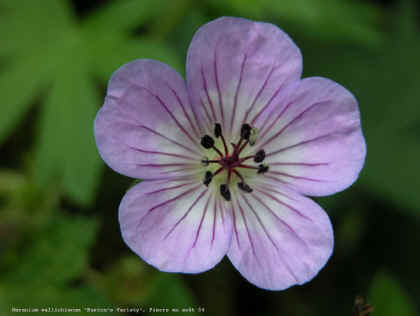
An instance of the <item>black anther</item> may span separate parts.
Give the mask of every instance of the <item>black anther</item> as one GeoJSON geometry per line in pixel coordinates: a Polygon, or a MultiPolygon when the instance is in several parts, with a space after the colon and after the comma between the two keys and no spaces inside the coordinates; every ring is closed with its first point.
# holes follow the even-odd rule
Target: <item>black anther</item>
{"type": "Polygon", "coordinates": [[[260,174],[266,173],[269,169],[269,166],[265,164],[261,164],[258,166],[258,170],[257,173],[260,174]]]}
{"type": "Polygon", "coordinates": [[[201,144],[204,148],[209,149],[213,147],[214,145],[214,141],[212,137],[208,135],[204,135],[201,139],[201,144]]]}
{"type": "Polygon", "coordinates": [[[222,132],[221,125],[220,123],[216,123],[215,125],[214,132],[216,138],[219,138],[217,137],[221,136],[222,132]]]}
{"type": "Polygon", "coordinates": [[[241,137],[242,138],[246,140],[248,140],[251,134],[251,131],[252,127],[248,124],[243,124],[241,128],[241,133],[240,131],[241,137]]]}
{"type": "Polygon", "coordinates": [[[220,192],[222,196],[223,196],[226,201],[230,201],[231,199],[231,194],[227,185],[225,184],[221,184],[220,187],[220,192]]]}
{"type": "Polygon", "coordinates": [[[207,187],[212,180],[213,176],[213,174],[209,171],[207,171],[205,174],[204,180],[203,181],[203,185],[204,183],[207,187]]]}
{"type": "Polygon", "coordinates": [[[239,189],[240,189],[245,192],[250,193],[254,190],[247,184],[243,182],[239,182],[238,185],[239,189]]]}
{"type": "Polygon", "coordinates": [[[266,154],[265,156],[265,151],[262,149],[260,150],[255,154],[254,159],[255,162],[258,163],[262,162],[265,158],[266,154]]]}

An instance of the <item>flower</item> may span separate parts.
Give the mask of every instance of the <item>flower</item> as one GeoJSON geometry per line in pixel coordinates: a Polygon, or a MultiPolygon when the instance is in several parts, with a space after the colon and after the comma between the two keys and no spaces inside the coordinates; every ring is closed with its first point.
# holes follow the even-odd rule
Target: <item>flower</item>
{"type": "Polygon", "coordinates": [[[311,280],[327,262],[333,250],[333,231],[329,218],[322,208],[305,195],[324,196],[343,190],[355,181],[364,163],[366,148],[361,129],[357,101],[351,93],[333,81],[318,77],[301,79],[302,59],[299,49],[287,35],[275,25],[224,16],[203,26],[195,34],[188,51],[186,66],[186,81],[167,65],[153,60],[136,60],[124,65],[114,73],[110,80],[105,101],[95,120],[95,136],[98,149],[104,161],[114,170],[129,177],[145,179],[126,193],[119,207],[119,218],[123,239],[132,250],[148,263],[163,271],[171,272],[198,273],[212,268],[226,255],[241,274],[252,283],[264,289],[279,290],[311,280]]]}

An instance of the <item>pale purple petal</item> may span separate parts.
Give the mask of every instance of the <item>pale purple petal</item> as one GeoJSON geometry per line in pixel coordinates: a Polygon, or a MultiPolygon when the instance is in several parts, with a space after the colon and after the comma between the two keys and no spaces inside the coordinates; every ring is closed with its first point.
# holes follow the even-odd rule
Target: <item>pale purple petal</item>
{"type": "Polygon", "coordinates": [[[233,223],[234,230],[231,245],[228,256],[232,263],[247,280],[259,287],[271,290],[282,290],[297,284],[302,284],[311,280],[327,262],[333,250],[333,231],[327,214],[315,203],[309,199],[284,188],[273,188],[269,186],[260,185],[250,194],[240,193],[238,198],[232,203],[233,223]]]}
{"type": "Polygon", "coordinates": [[[260,131],[259,135],[258,148],[264,148],[267,154],[266,162],[270,167],[270,171],[264,176],[275,182],[289,185],[294,189],[303,194],[318,196],[331,194],[343,190],[354,182],[363,166],[366,153],[366,144],[361,130],[360,117],[357,101],[351,93],[340,85],[325,78],[314,77],[305,79],[292,85],[275,101],[270,109],[255,122],[260,131]]]}
{"type": "Polygon", "coordinates": [[[170,272],[196,273],[208,270],[218,263],[228,251],[231,239],[232,229],[232,222],[219,197],[215,198],[211,190],[198,182],[189,182],[147,181],[137,185],[124,196],[119,208],[119,218],[123,239],[132,250],[148,263],[163,271],[170,272]]]}
{"type": "Polygon", "coordinates": [[[116,171],[131,177],[140,178],[157,178],[167,176],[175,169],[192,170],[200,160],[201,154],[199,143],[199,138],[202,133],[191,109],[185,83],[181,76],[167,65],[156,61],[148,60],[136,60],[123,66],[115,72],[110,80],[104,105],[98,113],[95,122],[95,136],[98,149],[105,162],[116,171]]]}
{"type": "Polygon", "coordinates": [[[288,84],[299,79],[302,71],[302,58],[299,50],[287,34],[273,24],[256,22],[239,18],[223,17],[202,26],[195,34],[189,48],[187,58],[187,82],[194,104],[201,112],[201,116],[210,125],[215,122],[220,122],[227,135],[236,135],[243,121],[248,121],[269,104],[271,99],[281,91],[288,84]]]}

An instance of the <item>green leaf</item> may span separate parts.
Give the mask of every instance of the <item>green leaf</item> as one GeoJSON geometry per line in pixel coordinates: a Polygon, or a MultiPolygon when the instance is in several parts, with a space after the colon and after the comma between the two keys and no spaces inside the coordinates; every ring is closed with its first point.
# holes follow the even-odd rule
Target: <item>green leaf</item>
{"type": "Polygon", "coordinates": [[[374,307],[373,315],[388,316],[415,316],[419,314],[415,311],[415,306],[413,300],[401,286],[392,276],[385,272],[379,272],[374,279],[370,291],[370,298],[367,302],[374,307]]]}
{"type": "Polygon", "coordinates": [[[96,220],[78,216],[70,216],[57,213],[41,231],[38,235],[31,235],[34,240],[28,239],[29,243],[21,253],[15,266],[9,266],[7,273],[0,276],[0,309],[2,313],[11,312],[11,307],[52,308],[79,308],[92,307],[112,306],[102,293],[92,286],[85,284],[83,278],[88,270],[88,256],[90,248],[94,242],[98,227],[96,220]]]}
{"type": "MultiPolygon", "coordinates": [[[[51,315],[55,315],[70,314],[58,311],[61,309],[79,309],[83,316],[88,313],[85,308],[113,307],[112,305],[102,293],[98,292],[94,287],[84,286],[73,288],[64,288],[51,286],[47,284],[36,285],[30,284],[8,284],[6,288],[0,285],[0,310],[6,315],[15,315],[17,312],[12,312],[12,308],[44,308],[51,315]],[[5,314],[8,310],[10,314],[5,314]],[[57,311],[54,310],[56,307],[57,311]]],[[[106,315],[115,315],[116,313],[107,312],[106,315]]]]}
{"type": "Polygon", "coordinates": [[[0,117],[0,143],[4,142],[18,123],[19,121],[28,109],[34,99],[39,95],[42,88],[45,87],[49,74],[46,68],[39,67],[42,59],[33,56],[21,64],[13,65],[3,70],[0,74],[0,91],[2,92],[1,96],[0,117]],[[32,75],[37,72],[36,76],[32,75]]]}
{"type": "Polygon", "coordinates": [[[99,86],[90,75],[96,75],[105,81],[122,64],[137,58],[154,58],[170,64],[179,70],[181,64],[177,56],[161,42],[144,38],[137,40],[129,37],[128,31],[140,25],[155,15],[162,6],[167,4],[167,0],[139,1],[128,0],[113,2],[99,10],[81,25],[77,24],[66,0],[46,0],[41,7],[37,2],[26,0],[18,5],[13,0],[0,0],[0,14],[4,19],[0,19],[0,34],[6,45],[0,45],[0,56],[11,65],[0,72],[0,87],[3,93],[3,105],[0,109],[0,142],[5,140],[29,107],[33,98],[49,86],[41,113],[36,143],[33,168],[36,181],[43,186],[50,185],[59,188],[68,196],[78,203],[87,205],[92,201],[102,164],[96,149],[93,133],[93,120],[102,101],[97,92],[99,86]]]}
{"type": "Polygon", "coordinates": [[[407,211],[412,215],[420,219],[420,214],[418,207],[420,200],[418,189],[420,186],[420,178],[413,174],[417,168],[420,155],[420,145],[417,139],[410,139],[406,136],[402,135],[390,135],[379,132],[368,137],[368,155],[365,166],[360,179],[361,183],[376,191],[383,198],[398,201],[401,208],[395,209],[398,211],[407,211]]]}
{"type": "Polygon", "coordinates": [[[84,27],[93,31],[99,30],[101,31],[106,30],[119,31],[126,31],[134,28],[142,24],[153,17],[158,16],[161,9],[168,5],[169,1],[167,0],[122,0],[110,2],[110,4],[91,15],[87,21],[85,21],[84,27]]]}
{"type": "MultiPolygon", "coordinates": [[[[420,109],[416,101],[420,99],[420,91],[417,86],[420,80],[420,72],[416,70],[419,68],[420,43],[419,28],[417,12],[418,4],[411,0],[401,0],[399,11],[394,22],[394,28],[392,36],[384,49],[388,53],[382,55],[382,72],[386,68],[386,74],[382,73],[382,77],[386,78],[384,83],[391,88],[388,93],[384,93],[385,100],[389,101],[389,105],[386,109],[387,120],[383,122],[383,127],[391,130],[411,127],[420,124],[420,109]]],[[[418,135],[411,135],[417,137],[418,135]]]]}
{"type": "Polygon", "coordinates": [[[118,34],[112,33],[100,37],[100,33],[93,36],[86,33],[87,39],[88,47],[92,53],[91,66],[94,68],[95,74],[105,81],[108,81],[113,72],[117,70],[122,65],[136,59],[142,58],[158,60],[169,65],[179,72],[182,72],[182,64],[177,54],[162,42],[144,37],[140,39],[128,39],[118,34]],[[94,54],[95,51],[100,51],[102,54],[94,54]]]}
{"type": "Polygon", "coordinates": [[[68,29],[72,22],[67,0],[46,0],[42,1],[42,6],[38,1],[28,0],[15,1],[13,0],[0,0],[0,35],[1,37],[0,54],[15,57],[16,54],[30,56],[36,51],[57,40],[64,31],[68,29]]]}
{"type": "MultiPolygon", "coordinates": [[[[147,301],[150,306],[163,306],[170,310],[174,309],[178,309],[181,314],[183,310],[189,310],[188,315],[199,315],[198,310],[199,306],[197,306],[190,290],[186,286],[184,282],[179,276],[168,274],[160,274],[155,282],[155,289],[151,293],[149,298],[147,301]]],[[[162,313],[151,312],[150,315],[160,314],[162,313]]]]}
{"type": "Polygon", "coordinates": [[[276,22],[284,21],[305,33],[316,37],[325,39],[361,43],[369,45],[380,42],[382,37],[377,27],[377,21],[380,16],[379,8],[368,4],[353,1],[333,0],[285,0],[281,1],[273,0],[263,0],[259,1],[247,0],[233,0],[225,1],[219,0],[211,3],[220,7],[221,10],[226,11],[226,5],[233,11],[229,14],[238,15],[250,18],[267,20],[267,17],[275,17],[276,22]]]}
{"type": "Polygon", "coordinates": [[[159,273],[150,266],[141,261],[135,254],[121,258],[103,273],[100,273],[92,269],[88,271],[88,279],[91,284],[93,284],[107,294],[112,300],[124,305],[144,305],[148,303],[147,298],[154,287],[154,282],[158,273],[159,273]]]}
{"type": "MultiPolygon", "coordinates": [[[[87,65],[87,58],[80,54],[82,49],[78,44],[72,49],[79,50],[79,55],[72,57],[68,55],[68,63],[60,65],[62,68],[51,88],[51,92],[46,99],[41,116],[39,141],[35,154],[35,177],[41,185],[45,185],[58,178],[63,184],[64,189],[72,198],[80,203],[87,204],[93,199],[93,194],[97,184],[99,172],[102,165],[95,145],[93,133],[93,124],[96,113],[101,101],[92,82],[89,77],[87,65]]],[[[72,53],[71,49],[67,54],[72,53]]]]}
{"type": "Polygon", "coordinates": [[[97,224],[95,220],[72,216],[74,217],[57,216],[49,224],[24,254],[20,263],[13,272],[6,276],[6,282],[11,283],[22,284],[29,283],[34,286],[42,287],[47,285],[52,286],[64,286],[69,281],[80,276],[87,267],[88,259],[88,251],[94,240],[97,229],[97,224]]]}

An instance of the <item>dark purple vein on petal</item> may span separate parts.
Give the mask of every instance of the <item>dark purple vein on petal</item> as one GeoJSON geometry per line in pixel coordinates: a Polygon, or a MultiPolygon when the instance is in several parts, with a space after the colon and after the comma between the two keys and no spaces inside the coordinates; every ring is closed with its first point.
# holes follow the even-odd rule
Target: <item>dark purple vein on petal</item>
{"type": "Polygon", "coordinates": [[[224,221],[224,210],[221,199],[220,199],[216,197],[215,196],[215,200],[218,201],[218,207],[220,211],[222,222],[223,226],[225,222],[224,221]]]}
{"type": "Polygon", "coordinates": [[[200,220],[199,226],[197,230],[196,234],[192,247],[193,249],[196,245],[197,241],[198,241],[202,226],[204,220],[206,216],[209,204],[211,198],[211,194],[209,194],[200,220]]]}
{"type": "Polygon", "coordinates": [[[274,119],[269,125],[268,123],[272,116],[268,115],[262,125],[261,124],[262,128],[260,132],[260,142],[263,140],[266,135],[273,127],[290,107],[292,105],[300,101],[305,98],[305,95],[302,95],[297,98],[291,101],[284,106],[280,112],[274,119]]]}
{"type": "Polygon", "coordinates": [[[168,107],[159,96],[154,94],[153,92],[146,88],[128,80],[127,80],[129,83],[138,88],[146,91],[155,98],[158,102],[165,110],[168,114],[174,121],[175,123],[181,130],[191,141],[192,143],[198,147],[199,147],[198,143],[196,141],[192,136],[182,125],[174,115],[169,109],[168,107]]]}
{"type": "Polygon", "coordinates": [[[268,122],[271,118],[271,115],[267,116],[264,122],[261,126],[262,126],[261,132],[260,141],[262,141],[266,135],[271,129],[274,125],[274,124],[278,122],[278,120],[282,117],[285,112],[294,102],[289,102],[280,112],[270,124],[268,124],[268,122]]]}
{"type": "Polygon", "coordinates": [[[189,180],[190,181],[195,181],[195,183],[197,182],[195,178],[193,178],[193,174],[188,174],[190,175],[183,175],[181,176],[169,175],[165,177],[149,177],[151,178],[146,177],[142,177],[143,181],[164,181],[177,182],[189,180]]]}
{"type": "Polygon", "coordinates": [[[194,150],[191,148],[172,139],[150,128],[146,126],[140,125],[142,126],[137,126],[144,129],[145,129],[154,134],[163,138],[168,141],[181,147],[186,150],[199,156],[202,154],[195,150],[194,150]]]}
{"type": "Polygon", "coordinates": [[[203,108],[206,115],[207,121],[207,125],[210,126],[212,125],[212,120],[207,108],[202,99],[200,99],[200,103],[202,108],[203,108]]]}
{"type": "MultiPolygon", "coordinates": [[[[149,163],[145,164],[136,164],[136,166],[146,167],[161,168],[173,167],[182,166],[189,166],[193,167],[194,166],[190,163],[170,163],[162,164],[152,163],[149,163]]],[[[181,170],[185,170],[187,168],[185,168],[181,170]]]]}
{"type": "Polygon", "coordinates": [[[213,221],[212,232],[211,247],[213,246],[216,234],[216,230],[217,216],[217,201],[216,197],[213,196],[214,203],[213,206],[213,221]]]}
{"type": "Polygon", "coordinates": [[[241,65],[241,69],[239,79],[238,85],[237,85],[235,94],[234,99],[234,105],[232,114],[231,118],[230,127],[233,131],[234,129],[234,120],[236,113],[238,98],[239,93],[243,77],[243,74],[247,58],[247,55],[245,54],[241,65]]]}
{"type": "MultiPolygon", "coordinates": [[[[210,97],[207,85],[207,82],[204,74],[203,65],[201,68],[201,72],[203,87],[207,97],[208,102],[210,106],[210,107],[213,117],[214,122],[216,122],[218,121],[216,115],[213,103],[210,97]]],[[[201,104],[205,106],[205,104],[203,103],[201,104]]]]}
{"type": "Polygon", "coordinates": [[[268,81],[275,70],[277,68],[273,67],[272,67],[269,73],[260,89],[256,95],[250,106],[245,113],[242,123],[243,125],[247,120],[249,115],[263,91],[265,89],[268,82],[268,81]]]}
{"type": "Polygon", "coordinates": [[[165,171],[161,171],[162,174],[180,173],[184,173],[184,175],[190,175],[190,176],[201,172],[196,168],[198,167],[185,167],[183,168],[172,169],[165,171]]]}
{"type": "MultiPolygon", "coordinates": [[[[178,169],[179,170],[173,170],[162,172],[162,174],[172,176],[170,175],[175,176],[178,172],[178,174],[182,172],[184,174],[190,170],[182,170],[182,171],[178,169]]],[[[197,172],[191,172],[186,174],[192,181],[194,175],[197,175],[197,172]]],[[[195,180],[197,179],[196,177],[195,180]]],[[[195,182],[197,182],[196,180],[195,182]]]]}
{"type": "Polygon", "coordinates": [[[195,238],[193,243],[189,248],[184,258],[184,265],[186,264],[188,259],[191,254],[192,251],[195,247],[199,237],[202,225],[203,222],[206,214],[209,202],[211,197],[211,193],[210,193],[205,205],[205,206],[200,222],[199,226],[197,230],[195,238]]]}
{"type": "MultiPolygon", "coordinates": [[[[172,92],[177,100],[177,101],[180,106],[192,129],[196,136],[196,137],[200,137],[201,136],[198,132],[195,125],[193,124],[192,120],[189,115],[185,108],[185,106],[177,93],[169,84],[165,82],[168,87],[172,92]]],[[[197,121],[197,125],[200,126],[198,122],[197,121]]]]}
{"type": "Polygon", "coordinates": [[[233,203],[231,203],[231,207],[233,222],[233,227],[234,231],[238,246],[238,249],[240,249],[240,243],[238,235],[237,225],[236,220],[236,216],[234,207],[233,203]]]}
{"type": "Polygon", "coordinates": [[[151,151],[145,150],[127,145],[127,147],[135,151],[142,152],[142,153],[151,154],[169,156],[184,159],[196,161],[196,158],[184,155],[179,154],[169,153],[157,151],[151,151]]]}
{"type": "Polygon", "coordinates": [[[194,182],[187,182],[189,183],[185,183],[174,186],[162,188],[157,190],[146,193],[148,195],[150,195],[167,191],[183,187],[189,185],[194,184],[194,182]]]}
{"type": "Polygon", "coordinates": [[[302,213],[298,210],[287,203],[280,200],[271,194],[259,189],[255,189],[266,196],[270,198],[279,204],[286,207],[287,208],[291,211],[295,213],[301,217],[311,222],[313,222],[313,220],[302,213]]]}
{"type": "Polygon", "coordinates": [[[274,189],[270,186],[269,186],[264,185],[260,187],[262,188],[267,192],[271,192],[282,196],[290,200],[297,202],[297,200],[296,199],[291,197],[285,193],[282,192],[274,189]]]}
{"type": "Polygon", "coordinates": [[[201,199],[207,191],[209,189],[207,188],[203,190],[190,206],[186,212],[184,214],[174,225],[170,230],[164,237],[163,240],[167,239],[169,236],[174,230],[188,215],[195,206],[201,199]]]}
{"type": "Polygon", "coordinates": [[[310,249],[309,248],[305,240],[300,237],[294,229],[276,214],[271,208],[254,193],[253,192],[251,196],[269,211],[278,221],[292,233],[292,235],[308,249],[310,249]]]}
{"type": "Polygon", "coordinates": [[[279,175],[297,180],[303,180],[313,182],[329,182],[326,180],[318,179],[306,177],[300,176],[296,176],[288,173],[277,171],[270,171],[272,170],[268,171],[272,174],[279,175]]]}
{"type": "Polygon", "coordinates": [[[246,229],[248,238],[251,246],[252,252],[257,261],[261,266],[261,263],[256,253],[254,242],[251,236],[245,214],[241,204],[240,205],[239,199],[236,199],[244,224],[246,229]]]}
{"type": "Polygon", "coordinates": [[[276,178],[278,177],[271,176],[267,174],[264,174],[264,178],[272,180],[276,182],[279,182],[283,184],[291,184],[291,183],[286,181],[282,179],[276,178]]]}
{"type": "Polygon", "coordinates": [[[251,121],[251,124],[254,125],[259,116],[267,109],[275,98],[283,88],[284,83],[280,85],[280,86],[275,92],[269,100],[264,107],[261,108],[259,112],[255,115],[251,121]]]}
{"type": "Polygon", "coordinates": [[[335,132],[334,132],[323,135],[319,136],[318,136],[314,138],[296,143],[297,144],[290,145],[279,149],[266,154],[266,157],[276,155],[276,154],[284,152],[288,150],[315,142],[323,139],[328,138],[336,134],[335,132]]]}
{"type": "MultiPolygon", "coordinates": [[[[164,175],[168,175],[176,173],[183,173],[184,176],[191,176],[195,174],[199,173],[196,166],[189,166],[191,167],[186,167],[173,169],[165,170],[159,170],[159,174],[164,175]]],[[[143,167],[154,167],[159,169],[160,168],[170,168],[170,166],[152,166],[155,164],[136,164],[136,166],[143,167]]]]}
{"type": "Polygon", "coordinates": [[[315,107],[320,105],[325,104],[325,101],[321,101],[323,102],[317,102],[310,106],[304,110],[298,115],[294,118],[281,129],[262,144],[261,147],[263,147],[270,143],[272,141],[279,136],[288,128],[297,122],[309,111],[315,107]]]}
{"type": "Polygon", "coordinates": [[[272,163],[271,161],[270,166],[276,165],[279,166],[300,166],[311,167],[326,166],[330,164],[328,163],[312,163],[294,162],[276,162],[272,163]]]}
{"type": "MultiPolygon", "coordinates": [[[[178,199],[183,197],[198,189],[201,185],[200,183],[199,185],[198,185],[183,192],[174,197],[167,200],[156,205],[152,207],[147,211],[145,213],[139,220],[139,221],[136,227],[136,233],[143,222],[145,220],[144,219],[154,211],[157,209],[158,209],[163,206],[167,205],[177,200],[178,199]]],[[[134,239],[133,242],[136,242],[134,239]]]]}
{"type": "Polygon", "coordinates": [[[223,129],[226,129],[224,113],[223,107],[223,103],[221,91],[219,83],[217,65],[217,46],[216,44],[216,48],[214,51],[214,59],[213,64],[214,68],[215,80],[217,92],[218,92],[219,106],[221,114],[222,125],[223,129]]]}
{"type": "Polygon", "coordinates": [[[295,280],[297,282],[299,282],[297,277],[287,262],[283,259],[284,255],[283,252],[277,245],[272,238],[264,224],[258,214],[252,206],[247,198],[242,193],[241,196],[243,198],[245,202],[251,210],[258,222],[262,228],[266,236],[269,240],[278,253],[279,254],[279,258],[283,263],[287,270],[290,274],[295,280]]]}
{"type": "MultiPolygon", "coordinates": [[[[201,154],[198,152],[189,147],[174,140],[162,134],[157,131],[138,122],[134,120],[133,122],[124,122],[135,127],[144,129],[154,134],[163,138],[168,141],[185,149],[191,152],[200,156],[201,154]]],[[[121,113],[121,115],[128,115],[120,108],[122,107],[113,106],[114,109],[121,113]]],[[[119,98],[110,95],[105,98],[109,98],[118,100],[119,98]]]]}

